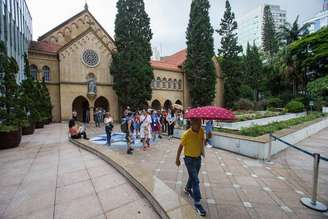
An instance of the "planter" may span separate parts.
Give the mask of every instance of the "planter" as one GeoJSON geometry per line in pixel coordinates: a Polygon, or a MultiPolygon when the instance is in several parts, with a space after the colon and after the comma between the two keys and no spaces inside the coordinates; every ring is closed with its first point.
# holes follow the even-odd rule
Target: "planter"
{"type": "Polygon", "coordinates": [[[34,133],[35,129],[35,123],[29,123],[30,125],[26,127],[22,127],[22,135],[32,135],[34,133]]]}
{"type": "Polygon", "coordinates": [[[9,132],[0,132],[0,140],[1,138],[0,145],[0,149],[4,149],[13,148],[19,146],[19,145],[21,141],[22,134],[22,130],[20,127],[18,130],[9,132]]]}
{"type": "Polygon", "coordinates": [[[44,128],[44,122],[42,121],[38,121],[40,122],[36,122],[35,127],[37,129],[44,128]]]}

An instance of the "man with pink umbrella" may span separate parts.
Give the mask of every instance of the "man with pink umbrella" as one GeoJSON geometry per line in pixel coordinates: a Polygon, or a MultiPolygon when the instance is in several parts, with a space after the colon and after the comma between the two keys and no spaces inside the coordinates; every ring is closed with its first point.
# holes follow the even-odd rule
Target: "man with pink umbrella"
{"type": "Polygon", "coordinates": [[[176,164],[179,168],[180,164],[180,156],[183,148],[184,152],[184,159],[185,165],[187,169],[189,177],[186,185],[184,189],[185,193],[193,198],[195,208],[197,212],[200,216],[206,216],[206,211],[202,206],[200,202],[201,198],[201,194],[199,184],[199,179],[198,175],[201,167],[201,156],[205,156],[204,150],[205,136],[204,131],[201,126],[201,119],[212,120],[233,120],[234,116],[232,112],[226,109],[219,107],[207,106],[209,107],[203,107],[195,108],[190,110],[185,114],[185,118],[191,119],[191,127],[184,132],[182,136],[180,144],[177,151],[176,164]]]}

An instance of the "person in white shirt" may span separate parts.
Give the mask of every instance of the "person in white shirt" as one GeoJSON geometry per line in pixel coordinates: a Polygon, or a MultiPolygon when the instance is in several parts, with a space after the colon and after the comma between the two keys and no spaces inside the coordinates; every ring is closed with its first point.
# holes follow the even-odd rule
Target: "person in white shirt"
{"type": "Polygon", "coordinates": [[[146,150],[147,147],[150,147],[151,131],[151,117],[148,113],[148,112],[144,110],[140,118],[140,136],[142,140],[143,144],[143,150],[146,150]]]}

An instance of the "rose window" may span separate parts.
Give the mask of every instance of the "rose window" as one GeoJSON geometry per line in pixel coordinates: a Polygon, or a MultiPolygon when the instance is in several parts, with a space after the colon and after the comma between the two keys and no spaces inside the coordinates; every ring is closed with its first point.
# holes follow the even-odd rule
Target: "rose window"
{"type": "Polygon", "coordinates": [[[89,50],[85,50],[82,56],[82,59],[84,63],[85,64],[90,67],[95,67],[99,62],[99,58],[97,53],[93,50],[87,49],[89,50]]]}

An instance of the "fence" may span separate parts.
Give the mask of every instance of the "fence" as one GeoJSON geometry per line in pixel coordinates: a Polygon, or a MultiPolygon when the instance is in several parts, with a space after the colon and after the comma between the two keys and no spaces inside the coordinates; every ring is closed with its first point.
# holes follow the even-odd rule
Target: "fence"
{"type": "Polygon", "coordinates": [[[313,170],[313,179],[312,196],[311,198],[307,197],[305,197],[301,198],[301,203],[307,207],[318,211],[324,212],[328,210],[327,206],[317,200],[318,181],[319,171],[319,166],[320,160],[322,160],[328,162],[328,158],[320,155],[321,154],[310,152],[299,147],[289,143],[275,136],[271,133],[269,135],[270,138],[269,143],[267,162],[271,162],[272,142],[272,140],[276,141],[276,140],[284,144],[312,157],[313,157],[313,163],[314,161],[313,170]]]}

